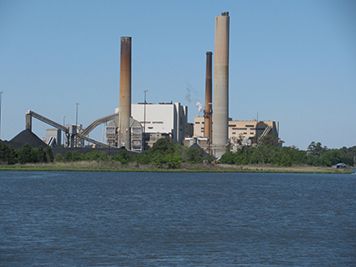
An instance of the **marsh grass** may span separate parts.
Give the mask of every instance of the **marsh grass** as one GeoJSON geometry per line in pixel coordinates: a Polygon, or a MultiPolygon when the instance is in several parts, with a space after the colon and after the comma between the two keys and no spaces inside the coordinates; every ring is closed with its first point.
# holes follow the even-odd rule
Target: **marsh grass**
{"type": "Polygon", "coordinates": [[[10,170],[13,171],[83,171],[102,172],[100,171],[109,172],[253,172],[276,173],[352,173],[351,169],[336,169],[328,167],[302,166],[279,167],[266,165],[242,165],[220,164],[181,164],[180,168],[172,169],[167,166],[162,166],[158,167],[151,164],[141,164],[134,162],[124,164],[116,161],[78,161],[74,162],[63,162],[27,164],[4,165],[0,165],[0,171],[10,170]]]}

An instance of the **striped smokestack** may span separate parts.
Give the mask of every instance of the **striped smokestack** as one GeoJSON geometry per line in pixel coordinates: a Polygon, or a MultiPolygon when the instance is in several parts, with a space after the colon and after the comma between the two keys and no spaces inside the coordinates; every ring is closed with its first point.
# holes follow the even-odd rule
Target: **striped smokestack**
{"type": "Polygon", "coordinates": [[[205,100],[204,121],[204,137],[208,137],[208,142],[211,143],[212,135],[212,52],[208,51],[206,54],[206,71],[205,92],[205,100]]]}
{"type": "Polygon", "coordinates": [[[130,133],[129,122],[131,115],[131,37],[121,37],[121,42],[120,65],[120,90],[119,109],[119,113],[118,146],[120,147],[124,147],[128,150],[130,150],[131,142],[130,133]]]}
{"type": "Polygon", "coordinates": [[[214,90],[213,125],[213,152],[216,157],[220,158],[225,153],[228,142],[228,99],[229,77],[229,12],[225,12],[216,17],[215,39],[214,56],[214,90]]]}

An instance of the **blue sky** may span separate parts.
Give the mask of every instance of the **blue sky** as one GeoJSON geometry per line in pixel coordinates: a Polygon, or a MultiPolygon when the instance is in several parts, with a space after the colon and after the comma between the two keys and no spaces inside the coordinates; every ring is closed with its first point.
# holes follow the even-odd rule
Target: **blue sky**
{"type": "MultiPolygon", "coordinates": [[[[112,113],[118,104],[119,88],[119,41],[121,36],[133,36],[133,102],[143,101],[143,90],[149,89],[147,96],[149,102],[179,101],[189,107],[190,121],[199,113],[195,105],[197,101],[204,102],[205,62],[205,52],[214,48],[214,27],[215,17],[224,11],[230,11],[230,117],[237,119],[255,119],[258,112],[260,120],[275,120],[280,122],[280,137],[289,145],[305,148],[313,141],[319,141],[329,147],[354,146],[356,142],[356,0],[314,0],[176,1],[67,1],[34,1],[0,0],[0,91],[3,91],[1,138],[10,139],[24,128],[25,120],[24,115],[28,108],[62,123],[64,115],[67,122],[75,123],[75,103],[79,102],[79,121],[85,125],[99,117],[112,113]]],[[[40,137],[44,136],[47,126],[35,121],[34,130],[40,137]]],[[[92,135],[101,140],[104,132],[102,128],[92,135]]]]}

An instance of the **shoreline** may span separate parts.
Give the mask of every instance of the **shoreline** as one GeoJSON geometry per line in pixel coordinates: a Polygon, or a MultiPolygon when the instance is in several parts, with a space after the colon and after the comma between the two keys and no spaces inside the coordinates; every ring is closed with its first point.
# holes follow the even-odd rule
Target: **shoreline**
{"type": "Polygon", "coordinates": [[[26,164],[4,165],[0,165],[0,171],[67,171],[90,172],[205,172],[210,173],[214,172],[219,173],[297,173],[313,173],[336,174],[350,174],[353,172],[351,168],[343,169],[337,169],[329,167],[301,166],[295,166],[285,167],[265,165],[239,165],[217,164],[181,164],[180,168],[171,169],[164,167],[160,168],[152,165],[132,164],[133,163],[125,164],[121,164],[120,162],[106,161],[80,161],[76,162],[64,162],[46,163],[26,164]]]}

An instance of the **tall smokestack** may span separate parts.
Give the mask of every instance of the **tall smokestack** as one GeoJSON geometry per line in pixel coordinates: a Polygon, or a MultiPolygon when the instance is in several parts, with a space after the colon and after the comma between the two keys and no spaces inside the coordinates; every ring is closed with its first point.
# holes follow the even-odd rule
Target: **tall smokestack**
{"type": "Polygon", "coordinates": [[[119,141],[118,143],[120,147],[124,146],[127,150],[130,150],[131,140],[129,122],[131,115],[131,37],[121,37],[121,42],[120,65],[120,88],[119,111],[119,131],[118,135],[119,141]]]}
{"type": "Polygon", "coordinates": [[[204,121],[204,137],[208,138],[209,143],[211,143],[212,137],[212,52],[208,51],[206,54],[206,71],[205,92],[205,100],[204,121]]]}
{"type": "Polygon", "coordinates": [[[216,157],[220,157],[225,153],[228,142],[228,92],[229,70],[229,13],[224,11],[221,15],[216,17],[215,39],[214,56],[214,98],[213,105],[214,103],[213,111],[213,151],[216,157]]]}

